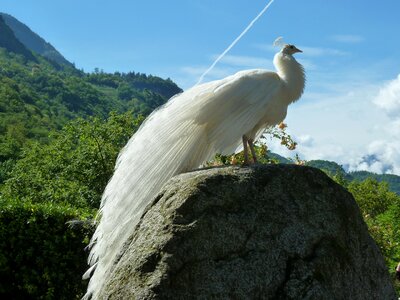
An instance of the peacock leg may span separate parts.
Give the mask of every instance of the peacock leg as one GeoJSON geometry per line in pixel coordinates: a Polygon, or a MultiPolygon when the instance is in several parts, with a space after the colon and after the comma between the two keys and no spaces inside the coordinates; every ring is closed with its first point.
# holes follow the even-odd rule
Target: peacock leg
{"type": "Polygon", "coordinates": [[[248,148],[247,149],[248,141],[248,140],[246,136],[244,134],[242,137],[243,146],[244,156],[244,161],[243,165],[249,165],[248,148]]]}
{"type": "Polygon", "coordinates": [[[253,139],[248,139],[248,143],[250,148],[254,163],[257,163],[257,157],[254,146],[253,139]]]}

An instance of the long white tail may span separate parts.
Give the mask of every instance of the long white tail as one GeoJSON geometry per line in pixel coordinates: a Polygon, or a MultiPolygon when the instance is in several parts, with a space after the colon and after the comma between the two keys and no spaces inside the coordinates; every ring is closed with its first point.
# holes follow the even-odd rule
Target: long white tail
{"type": "Polygon", "coordinates": [[[123,244],[133,232],[146,207],[160,190],[164,183],[174,175],[197,168],[218,153],[231,153],[240,148],[242,135],[252,129],[260,119],[269,101],[263,101],[267,95],[276,89],[276,83],[269,85],[265,78],[276,78],[273,73],[256,71],[241,72],[221,80],[199,85],[171,99],[163,106],[150,115],[120,153],[117,162],[115,172],[104,192],[100,209],[101,219],[92,239],[89,260],[91,267],[84,276],[88,277],[92,274],[85,298],[97,299],[100,291],[116,257],[123,244]]]}
{"type": "MultiPolygon", "coordinates": [[[[117,161],[115,172],[104,192],[100,210],[101,220],[91,241],[91,252],[89,258],[89,263],[94,270],[90,280],[86,298],[92,296],[95,300],[111,266],[122,245],[132,233],[145,208],[167,180],[175,175],[197,167],[212,156],[211,145],[207,144],[204,126],[195,123],[193,119],[192,107],[188,106],[191,93],[173,98],[164,106],[152,113],[121,152],[117,161]]],[[[93,272],[90,268],[84,276],[88,277],[93,272]]]]}

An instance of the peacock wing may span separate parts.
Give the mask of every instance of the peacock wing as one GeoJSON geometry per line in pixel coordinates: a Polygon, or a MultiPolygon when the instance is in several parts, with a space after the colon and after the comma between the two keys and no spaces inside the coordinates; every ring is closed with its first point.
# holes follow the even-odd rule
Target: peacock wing
{"type": "Polygon", "coordinates": [[[229,154],[235,152],[241,145],[242,136],[253,129],[265,115],[269,104],[279,97],[282,85],[282,81],[277,73],[263,70],[250,70],[240,72],[232,76],[226,78],[202,93],[197,94],[193,100],[197,107],[195,121],[199,124],[206,124],[205,133],[207,136],[208,143],[213,144],[215,152],[220,153],[229,154]]]}

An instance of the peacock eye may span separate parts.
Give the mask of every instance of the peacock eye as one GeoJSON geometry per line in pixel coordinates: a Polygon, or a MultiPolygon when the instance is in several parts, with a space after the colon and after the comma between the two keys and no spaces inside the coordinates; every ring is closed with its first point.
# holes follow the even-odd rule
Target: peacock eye
{"type": "Polygon", "coordinates": [[[294,46],[292,45],[289,47],[292,49],[294,49],[294,46]]]}

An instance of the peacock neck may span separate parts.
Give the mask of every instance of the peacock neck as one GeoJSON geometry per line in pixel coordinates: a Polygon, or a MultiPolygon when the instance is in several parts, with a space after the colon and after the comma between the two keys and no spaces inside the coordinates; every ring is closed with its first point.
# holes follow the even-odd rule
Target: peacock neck
{"type": "Polygon", "coordinates": [[[284,83],[284,91],[287,96],[283,98],[288,99],[288,104],[294,102],[299,99],[303,92],[305,84],[305,75],[303,66],[299,63],[296,60],[292,55],[285,54],[281,52],[275,55],[274,60],[274,64],[278,72],[278,74],[284,83]]]}

